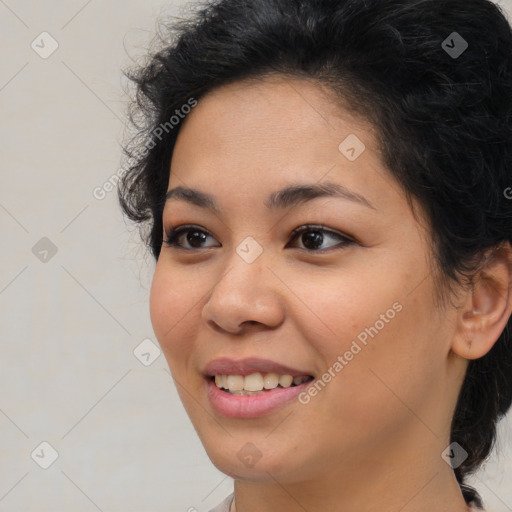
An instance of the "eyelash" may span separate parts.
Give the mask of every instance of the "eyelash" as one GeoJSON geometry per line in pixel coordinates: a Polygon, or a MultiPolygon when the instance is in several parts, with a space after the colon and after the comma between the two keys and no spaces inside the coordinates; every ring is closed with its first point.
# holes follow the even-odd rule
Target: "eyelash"
{"type": "MultiPolygon", "coordinates": [[[[322,225],[304,225],[293,230],[291,234],[292,240],[307,232],[321,232],[335,237],[342,241],[341,243],[336,246],[325,249],[316,250],[314,249],[303,249],[309,252],[322,253],[337,249],[343,248],[357,242],[347,237],[326,228],[322,225]]],[[[165,236],[163,243],[169,247],[172,247],[186,251],[197,251],[203,249],[208,249],[213,247],[193,248],[186,248],[177,241],[183,233],[195,231],[211,236],[210,232],[193,225],[184,225],[172,229],[170,232],[165,232],[165,236]]]]}

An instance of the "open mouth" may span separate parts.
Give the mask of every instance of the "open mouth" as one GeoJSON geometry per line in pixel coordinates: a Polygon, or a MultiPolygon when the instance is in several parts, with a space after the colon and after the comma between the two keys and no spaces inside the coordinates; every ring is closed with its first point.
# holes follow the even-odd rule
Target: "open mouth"
{"type": "Polygon", "coordinates": [[[255,373],[247,376],[235,375],[226,375],[208,376],[207,378],[214,383],[222,391],[229,394],[241,396],[260,395],[271,392],[277,389],[283,389],[300,386],[313,380],[314,377],[309,375],[294,377],[290,375],[262,374],[255,373]]]}

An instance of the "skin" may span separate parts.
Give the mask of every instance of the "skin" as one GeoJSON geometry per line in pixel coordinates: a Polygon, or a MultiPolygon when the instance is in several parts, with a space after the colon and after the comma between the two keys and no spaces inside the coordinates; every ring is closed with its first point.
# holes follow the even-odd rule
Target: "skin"
{"type": "Polygon", "coordinates": [[[454,306],[441,309],[435,300],[436,283],[432,271],[428,224],[421,214],[416,220],[401,188],[381,162],[373,127],[340,106],[325,88],[314,82],[277,76],[254,81],[241,81],[220,88],[202,98],[183,123],[173,154],[168,190],[183,185],[213,194],[223,211],[219,215],[181,200],[168,200],[163,213],[164,232],[187,223],[205,231],[206,238],[192,246],[185,233],[179,238],[185,250],[164,244],[155,270],[150,297],[151,320],[185,408],[213,464],[235,480],[235,509],[241,512],[335,511],[344,512],[395,511],[468,511],[451,468],[440,456],[449,444],[450,423],[468,360],[485,354],[496,341],[512,311],[510,295],[511,247],[498,254],[475,289],[459,291],[454,306]],[[201,370],[216,357],[259,357],[278,361],[320,378],[349,348],[359,333],[371,326],[397,302],[403,307],[307,405],[296,401],[268,415],[254,419],[223,418],[211,408],[201,370]],[[291,183],[322,183],[328,180],[344,186],[368,199],[375,209],[339,197],[321,197],[282,211],[269,211],[263,204],[269,194],[291,183]],[[354,162],[348,160],[337,147],[350,134],[355,134],[367,148],[354,162]],[[249,264],[235,250],[248,235],[256,239],[264,252],[249,264]],[[250,441],[262,456],[252,468],[245,465],[236,454],[250,441]],[[293,229],[308,224],[324,225],[328,231],[315,231],[320,240],[291,235],[293,229]],[[345,246],[331,231],[356,241],[345,246]]]}

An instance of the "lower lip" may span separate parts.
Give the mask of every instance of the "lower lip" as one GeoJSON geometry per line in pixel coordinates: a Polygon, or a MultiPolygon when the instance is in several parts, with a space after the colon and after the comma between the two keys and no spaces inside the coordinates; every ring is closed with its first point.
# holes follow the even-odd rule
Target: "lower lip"
{"type": "Polygon", "coordinates": [[[206,383],[208,387],[208,394],[210,402],[214,410],[219,414],[225,417],[247,419],[259,417],[270,413],[291,402],[310,384],[315,380],[310,380],[299,385],[287,388],[277,388],[259,395],[233,395],[220,389],[213,380],[207,378],[206,383]]]}

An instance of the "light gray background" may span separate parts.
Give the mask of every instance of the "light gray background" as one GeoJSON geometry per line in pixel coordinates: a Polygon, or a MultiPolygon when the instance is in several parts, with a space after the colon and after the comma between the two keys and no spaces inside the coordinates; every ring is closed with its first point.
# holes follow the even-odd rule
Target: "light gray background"
{"type": "MultiPolygon", "coordinates": [[[[162,354],[146,367],[132,352],[145,338],[156,342],[150,323],[148,300],[154,262],[143,248],[135,228],[121,217],[115,189],[99,201],[92,191],[106,183],[119,168],[127,99],[120,70],[144,53],[155,32],[155,20],[162,14],[186,15],[185,2],[143,0],[0,0],[0,240],[0,511],[187,511],[192,507],[201,512],[213,507],[232,491],[232,481],[211,465],[182,407],[162,354]],[[39,52],[48,51],[52,43],[45,31],[58,43],[58,49],[45,60],[30,45],[35,40],[39,52]],[[46,470],[38,465],[50,462],[51,450],[41,442],[50,443],[59,456],[46,470]],[[56,246],[57,252],[44,254],[44,236],[56,246]]],[[[510,418],[501,424],[497,456],[473,480],[492,511],[512,511],[512,422],[510,418]]],[[[512,14],[512,2],[500,2],[512,14]]],[[[156,357],[155,347],[142,360],[156,357]]]]}

